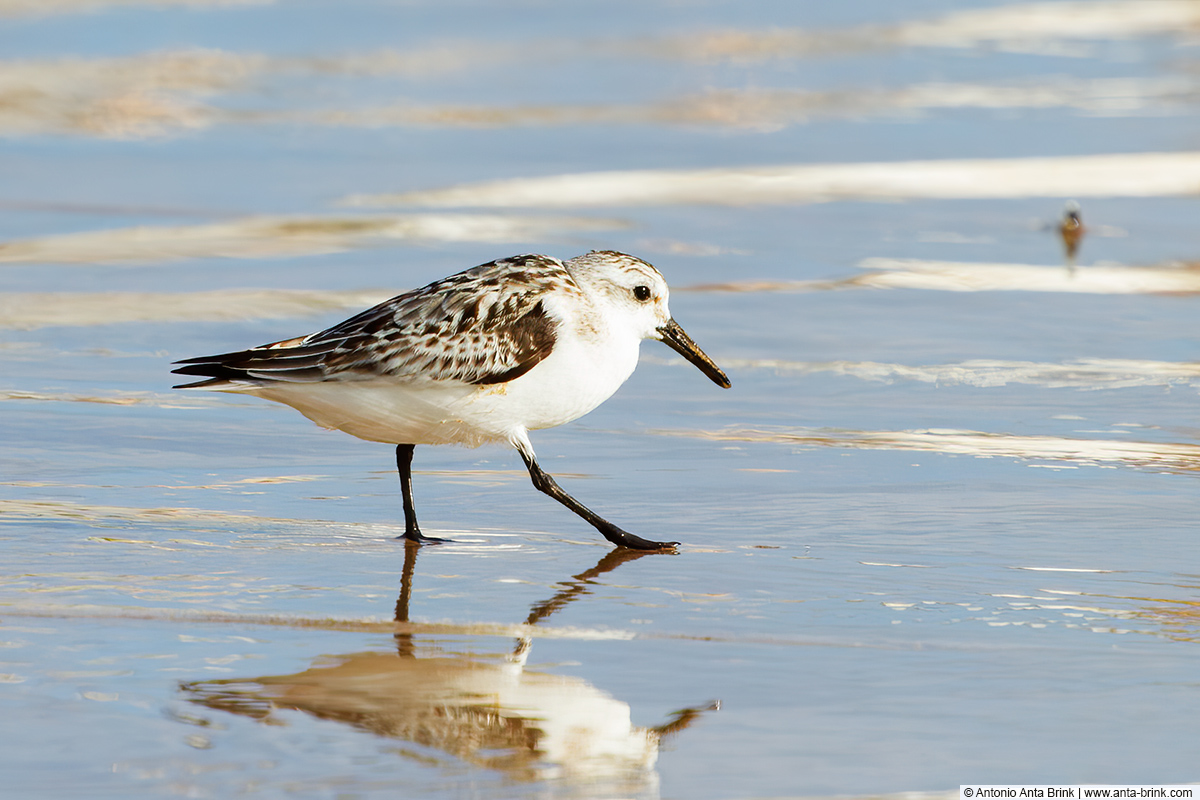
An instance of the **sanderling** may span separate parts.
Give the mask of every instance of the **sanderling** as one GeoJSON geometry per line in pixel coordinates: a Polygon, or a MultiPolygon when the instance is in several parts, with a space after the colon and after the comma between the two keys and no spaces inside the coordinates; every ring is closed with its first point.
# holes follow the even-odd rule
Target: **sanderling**
{"type": "Polygon", "coordinates": [[[647,540],[620,529],[570,497],[538,464],[527,432],[560,425],[583,416],[611,396],[635,369],[641,340],[651,338],[667,344],[724,389],[731,385],[726,375],[685,333],[668,311],[668,285],[653,265],[616,251],[594,251],[565,261],[531,253],[488,263],[397,296],[324,331],[237,352],[184,360],[174,372],[208,379],[178,386],[250,394],[292,406],[317,424],[369,440],[395,445],[405,519],[405,540],[416,543],[444,541],[421,534],[412,496],[411,465],[416,444],[457,444],[475,447],[488,442],[508,442],[518,450],[536,487],[583,518],[616,546],[649,550],[669,549],[678,543],[647,540]]]}
{"type": "Polygon", "coordinates": [[[1086,228],[1082,222],[1079,204],[1073,200],[1066,203],[1061,221],[1058,227],[1058,232],[1063,243],[1066,261],[1069,268],[1074,269],[1076,262],[1076,255],[1080,244],[1086,232],[1086,228]]]}

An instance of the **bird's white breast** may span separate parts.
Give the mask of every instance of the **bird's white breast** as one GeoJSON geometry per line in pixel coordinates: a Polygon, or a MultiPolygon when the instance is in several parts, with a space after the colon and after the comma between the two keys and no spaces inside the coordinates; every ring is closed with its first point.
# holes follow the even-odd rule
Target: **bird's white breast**
{"type": "Polygon", "coordinates": [[[552,352],[527,373],[507,383],[474,386],[454,381],[377,379],[328,381],[315,383],[276,383],[238,389],[292,406],[319,425],[346,432],[363,439],[395,444],[460,444],[472,447],[495,441],[509,441],[520,431],[555,427],[583,416],[611,396],[632,373],[637,365],[640,338],[631,331],[604,324],[598,315],[576,307],[562,320],[552,352]]]}
{"type": "Polygon", "coordinates": [[[640,341],[636,336],[607,332],[599,335],[560,335],[551,354],[529,372],[513,381],[492,387],[483,387],[468,403],[472,413],[481,419],[481,425],[499,421],[505,431],[518,427],[533,430],[557,426],[585,415],[610,397],[631,375],[637,364],[640,341]]]}

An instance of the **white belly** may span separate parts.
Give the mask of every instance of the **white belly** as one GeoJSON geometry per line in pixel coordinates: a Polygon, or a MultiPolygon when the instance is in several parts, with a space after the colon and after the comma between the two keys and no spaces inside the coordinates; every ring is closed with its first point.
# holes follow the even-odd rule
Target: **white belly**
{"type": "Polygon", "coordinates": [[[621,342],[588,343],[565,337],[557,343],[552,353],[526,374],[508,383],[478,386],[454,382],[366,380],[307,383],[277,383],[237,390],[290,405],[321,426],[341,430],[362,439],[394,444],[458,444],[474,447],[488,442],[511,441],[518,432],[553,427],[581,417],[611,396],[636,368],[640,341],[632,338],[621,342]]]}

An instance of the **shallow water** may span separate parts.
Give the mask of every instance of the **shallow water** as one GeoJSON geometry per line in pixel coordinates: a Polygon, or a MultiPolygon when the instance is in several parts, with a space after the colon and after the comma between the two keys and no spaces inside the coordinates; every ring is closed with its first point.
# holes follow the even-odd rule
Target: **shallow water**
{"type": "Polygon", "coordinates": [[[1158,783],[1196,781],[1200,558],[1195,526],[1200,447],[1195,212],[1199,5],[1189,0],[1020,3],[498,3],[64,2],[0,3],[0,277],[0,527],[5,567],[0,573],[0,767],[14,796],[764,798],[952,792],[959,783],[1158,783]],[[584,420],[533,435],[543,466],[586,503],[635,533],[684,542],[678,554],[620,559],[581,521],[534,491],[515,452],[418,448],[416,483],[423,525],[456,541],[409,554],[394,541],[402,517],[390,449],[317,429],[289,409],[240,397],[171,392],[170,361],[315,331],[398,291],[522,250],[570,256],[591,248],[625,249],[657,263],[673,286],[672,312],[734,380],[724,392],[654,342],[628,385],[584,420]],[[1067,266],[1055,225],[1073,197],[1088,228],[1074,268],[1067,266]]]}

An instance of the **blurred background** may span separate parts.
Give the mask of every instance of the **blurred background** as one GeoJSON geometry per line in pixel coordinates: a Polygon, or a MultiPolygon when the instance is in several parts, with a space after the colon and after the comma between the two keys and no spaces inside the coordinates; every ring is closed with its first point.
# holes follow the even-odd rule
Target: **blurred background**
{"type": "Polygon", "coordinates": [[[761,798],[951,793],[962,783],[1195,782],[1200,579],[1196,487],[1200,458],[1196,204],[1200,181],[1200,3],[1195,0],[744,2],[705,0],[570,2],[171,0],[0,0],[0,728],[0,765],[15,796],[761,798]],[[639,371],[614,398],[580,422],[532,436],[544,467],[579,499],[635,534],[684,542],[678,555],[622,559],[576,518],[533,490],[515,452],[418,448],[415,484],[425,529],[456,544],[408,552],[393,540],[403,519],[390,449],[318,429],[289,409],[231,395],[171,392],[170,361],[306,334],[407,289],[496,258],[529,251],[567,257],[592,249],[623,249],[656,264],[672,286],[673,314],[734,381],[723,393],[662,346],[647,342],[639,371]]]}

